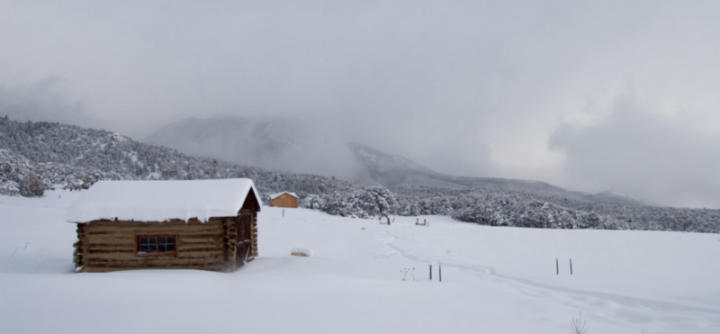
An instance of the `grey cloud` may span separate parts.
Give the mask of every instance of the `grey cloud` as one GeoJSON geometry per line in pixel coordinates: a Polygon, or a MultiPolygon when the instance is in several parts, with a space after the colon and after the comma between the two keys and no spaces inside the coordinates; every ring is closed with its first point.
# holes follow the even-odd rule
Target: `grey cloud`
{"type": "MultiPolygon", "coordinates": [[[[64,78],[66,83],[33,95],[53,96],[59,86],[70,97],[54,101],[43,98],[31,108],[12,109],[19,119],[47,119],[95,125],[143,138],[164,125],[190,117],[233,116],[272,116],[317,120],[319,127],[340,134],[333,140],[358,142],[407,157],[443,173],[526,178],[555,182],[580,190],[606,189],[615,185],[562,175],[563,165],[546,145],[549,137],[561,121],[589,118],[602,119],[609,111],[606,106],[626,76],[635,76],[644,101],[657,101],[651,107],[673,108],[680,105],[701,113],[718,106],[718,36],[717,2],[678,3],[658,1],[512,1],[280,1],[262,2],[203,2],[185,1],[65,2],[61,3],[13,2],[0,15],[0,83],[5,96],[20,96],[36,88],[14,89],[6,78],[27,84],[52,75],[64,78]],[[584,112],[577,102],[590,95],[593,107],[584,112]]],[[[571,172],[583,163],[569,159],[571,172]]]]}
{"type": "Polygon", "coordinates": [[[566,153],[566,162],[563,172],[569,184],[598,191],[609,190],[647,200],[655,204],[701,207],[720,207],[720,136],[705,133],[681,118],[659,117],[640,106],[629,96],[619,101],[615,110],[606,121],[586,127],[564,126],[558,129],[551,138],[551,147],[566,153]]]}
{"type": "Polygon", "coordinates": [[[88,124],[89,116],[81,102],[71,100],[63,90],[64,79],[57,77],[50,77],[30,84],[16,85],[0,84],[0,114],[16,120],[27,121],[54,121],[75,124],[88,124]]]}

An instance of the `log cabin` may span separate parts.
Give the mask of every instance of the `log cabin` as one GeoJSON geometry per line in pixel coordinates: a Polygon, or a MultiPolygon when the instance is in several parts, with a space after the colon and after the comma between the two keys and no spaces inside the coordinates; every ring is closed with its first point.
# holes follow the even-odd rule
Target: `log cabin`
{"type": "Polygon", "coordinates": [[[298,201],[299,197],[294,193],[285,191],[287,192],[282,192],[274,194],[270,196],[270,202],[271,206],[275,207],[290,208],[298,208],[298,201]]]}
{"type": "Polygon", "coordinates": [[[216,180],[130,181],[99,181],[81,195],[79,199],[68,209],[68,221],[77,225],[77,241],[74,245],[74,263],[77,272],[100,272],[131,269],[198,269],[222,271],[232,271],[258,256],[257,235],[257,214],[261,208],[260,198],[251,179],[224,179],[216,180]]]}

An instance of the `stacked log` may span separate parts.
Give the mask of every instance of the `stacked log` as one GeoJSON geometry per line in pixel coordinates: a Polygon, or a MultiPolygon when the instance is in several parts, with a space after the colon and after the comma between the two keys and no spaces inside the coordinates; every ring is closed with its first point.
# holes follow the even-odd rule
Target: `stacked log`
{"type": "Polygon", "coordinates": [[[74,252],[73,256],[74,260],[75,270],[79,271],[83,269],[83,257],[84,253],[83,240],[85,239],[85,235],[84,230],[85,224],[77,224],[77,230],[76,228],[77,238],[78,241],[74,243],[74,252]]]}

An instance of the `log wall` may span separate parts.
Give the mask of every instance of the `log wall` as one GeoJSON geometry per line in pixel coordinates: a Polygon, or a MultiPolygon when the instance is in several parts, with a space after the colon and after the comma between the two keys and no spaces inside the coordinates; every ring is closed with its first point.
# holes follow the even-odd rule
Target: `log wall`
{"type": "Polygon", "coordinates": [[[161,223],[122,221],[95,221],[85,224],[78,224],[78,241],[75,245],[75,265],[80,271],[90,272],[148,268],[177,268],[219,270],[235,270],[234,252],[228,246],[237,242],[236,235],[227,229],[235,230],[234,218],[215,218],[206,223],[201,223],[196,220],[163,222],[161,223]],[[136,241],[137,235],[175,235],[176,246],[175,252],[138,254],[136,241]]]}

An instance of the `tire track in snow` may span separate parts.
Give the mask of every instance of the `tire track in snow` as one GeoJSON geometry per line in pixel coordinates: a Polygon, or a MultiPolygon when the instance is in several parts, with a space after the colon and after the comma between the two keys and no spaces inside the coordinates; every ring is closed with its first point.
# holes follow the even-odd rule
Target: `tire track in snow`
{"type": "MultiPolygon", "coordinates": [[[[654,324],[660,318],[671,327],[675,327],[681,324],[686,326],[712,328],[720,327],[720,310],[702,306],[686,305],[614,294],[568,288],[533,281],[519,277],[498,273],[494,267],[486,265],[453,263],[442,261],[443,267],[449,267],[474,272],[493,277],[505,282],[513,284],[520,292],[531,297],[540,298],[551,298],[570,307],[594,311],[600,306],[608,312],[592,312],[595,317],[611,322],[617,322],[619,318],[636,325],[640,323],[654,324]],[[614,317],[608,318],[608,313],[614,317]],[[619,315],[617,311],[623,311],[619,315]]],[[[384,232],[390,237],[385,243],[387,247],[409,260],[422,263],[431,263],[435,261],[429,258],[413,254],[394,243],[401,238],[388,231],[384,232]]]]}

